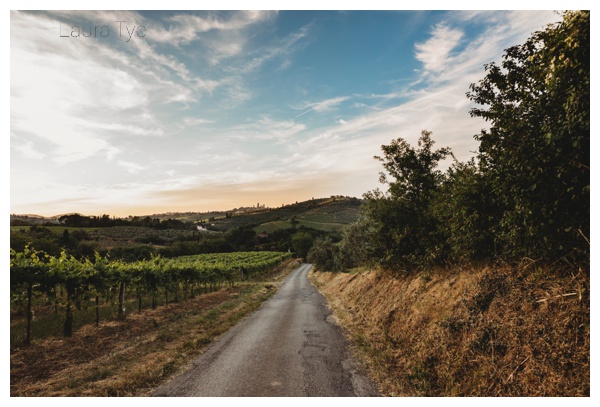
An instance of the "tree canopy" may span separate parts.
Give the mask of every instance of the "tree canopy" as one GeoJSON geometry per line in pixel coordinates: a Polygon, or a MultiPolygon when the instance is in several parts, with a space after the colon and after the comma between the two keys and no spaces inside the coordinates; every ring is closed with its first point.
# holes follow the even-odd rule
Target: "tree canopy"
{"type": "Polygon", "coordinates": [[[487,75],[479,83],[471,85],[467,96],[481,106],[472,109],[471,116],[481,117],[490,122],[490,130],[483,130],[476,138],[480,143],[478,158],[481,170],[489,184],[495,210],[497,243],[509,254],[516,255],[543,256],[551,254],[568,254],[574,251],[588,252],[590,205],[590,38],[589,11],[565,12],[563,21],[535,34],[523,44],[507,49],[501,67],[493,63],[486,65],[487,75]]]}
{"type": "Polygon", "coordinates": [[[375,190],[365,194],[366,203],[362,208],[361,226],[347,229],[344,242],[362,241],[364,246],[358,259],[352,257],[346,243],[334,248],[329,240],[315,243],[314,257],[332,265],[348,267],[369,260],[397,270],[409,270],[434,264],[485,259],[519,261],[526,258],[554,263],[558,261],[589,266],[590,206],[590,11],[570,11],[564,13],[561,21],[533,34],[524,44],[511,47],[505,51],[501,64],[491,63],[486,65],[483,79],[471,85],[466,95],[476,104],[470,116],[484,118],[490,125],[474,137],[480,142],[478,154],[465,164],[455,160],[445,173],[437,169],[438,163],[452,156],[449,148],[434,149],[431,132],[423,130],[416,149],[400,137],[382,148],[383,155],[374,157],[384,166],[379,180],[387,186],[387,191],[375,190]],[[339,256],[332,262],[327,256],[339,256]]]}

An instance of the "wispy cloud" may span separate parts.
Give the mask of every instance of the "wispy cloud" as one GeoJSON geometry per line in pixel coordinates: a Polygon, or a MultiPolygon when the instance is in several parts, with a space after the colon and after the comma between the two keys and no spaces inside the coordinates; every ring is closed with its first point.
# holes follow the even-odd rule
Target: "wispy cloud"
{"type": "Polygon", "coordinates": [[[46,154],[37,150],[34,145],[33,141],[29,140],[25,140],[20,138],[13,133],[11,133],[11,147],[17,151],[22,155],[27,158],[34,159],[40,159],[46,157],[46,154]]]}
{"type": "MultiPolygon", "coordinates": [[[[294,47],[299,41],[308,36],[309,26],[304,26],[296,32],[289,34],[288,36],[274,44],[264,49],[260,49],[257,51],[258,55],[252,57],[249,61],[245,62],[235,70],[243,72],[249,72],[257,70],[266,62],[279,57],[286,57],[294,51],[294,47]]],[[[284,68],[289,66],[290,64],[289,60],[286,60],[281,66],[284,68]]]]}
{"type": "Polygon", "coordinates": [[[243,53],[249,38],[248,31],[254,27],[258,27],[274,19],[277,13],[270,11],[234,11],[232,12],[213,12],[201,15],[186,13],[177,14],[168,18],[168,28],[158,23],[153,31],[152,40],[156,42],[171,45],[180,46],[193,43],[203,46],[203,58],[213,65],[218,65],[224,60],[228,60],[243,53]]]}
{"type": "MultiPolygon", "coordinates": [[[[436,26],[431,33],[431,39],[415,44],[415,53],[429,73],[438,72],[409,85],[406,89],[385,94],[355,95],[352,100],[386,100],[394,105],[364,111],[353,117],[345,117],[334,125],[310,132],[308,137],[289,149],[298,157],[310,157],[310,165],[321,170],[323,174],[342,169],[359,176],[351,167],[361,168],[361,174],[368,173],[377,174],[381,165],[371,158],[380,152],[380,146],[400,137],[415,145],[422,129],[433,131],[433,136],[439,146],[450,146],[459,160],[465,160],[472,156],[479,146],[473,136],[488,124],[481,120],[470,118],[468,112],[471,103],[465,95],[469,85],[484,77],[483,63],[499,61],[504,49],[512,45],[520,43],[528,37],[532,21],[539,21],[539,29],[551,19],[551,13],[517,13],[507,12],[500,14],[487,13],[489,26],[477,37],[471,39],[469,45],[462,47],[458,46],[463,35],[461,29],[452,29],[445,23],[436,26]],[[419,83],[418,91],[409,87],[419,83]]],[[[363,103],[353,102],[358,107],[366,107],[363,103]]]]}
{"type": "Polygon", "coordinates": [[[533,32],[532,27],[538,27],[534,30],[541,30],[549,21],[558,20],[558,16],[552,11],[480,11],[463,13],[453,12],[448,20],[436,25],[431,33],[431,38],[424,42],[415,44],[415,55],[424,65],[424,75],[431,84],[456,81],[476,80],[475,75],[481,76],[484,64],[494,61],[498,62],[504,50],[510,46],[521,43],[527,39],[533,32]],[[469,24],[484,25],[485,29],[478,35],[471,37],[465,44],[461,44],[463,30],[459,28],[451,28],[452,24],[457,22],[469,24]],[[449,38],[443,38],[446,33],[449,38]]]}
{"type": "Polygon", "coordinates": [[[133,174],[137,174],[147,169],[147,167],[136,163],[120,160],[116,163],[120,166],[125,168],[129,173],[133,174]]]}
{"type": "Polygon", "coordinates": [[[192,127],[199,126],[201,125],[215,123],[213,122],[215,121],[202,118],[192,117],[186,117],[182,120],[181,125],[183,127],[192,127]]]}
{"type": "MultiPolygon", "coordinates": [[[[190,104],[211,93],[225,81],[200,77],[190,71],[187,66],[172,55],[160,53],[145,40],[131,41],[125,45],[114,37],[96,41],[78,38],[60,38],[59,33],[59,22],[84,25],[91,21],[96,23],[123,20],[155,26],[136,12],[75,12],[71,11],[29,12],[13,11],[11,17],[11,132],[18,136],[29,134],[46,141],[51,150],[43,152],[58,164],[71,163],[101,154],[110,160],[122,152],[123,136],[143,138],[165,135],[165,126],[152,111],[165,104],[190,104]]],[[[14,149],[29,158],[41,157],[30,143],[15,145],[14,149]]],[[[234,87],[234,98],[247,101],[248,96],[234,87]]]]}
{"type": "Polygon", "coordinates": [[[92,129],[99,132],[103,131],[112,134],[118,134],[121,136],[155,136],[159,137],[164,135],[164,130],[160,127],[143,127],[140,123],[132,124],[109,122],[95,122],[83,119],[77,119],[74,123],[83,128],[88,129],[92,129]]]}
{"type": "Polygon", "coordinates": [[[17,134],[32,134],[51,143],[53,150],[48,152],[56,163],[67,163],[93,156],[100,152],[115,151],[106,135],[107,130],[132,130],[137,127],[128,122],[132,112],[143,111],[149,101],[148,87],[136,73],[121,66],[113,66],[102,56],[110,54],[106,49],[107,45],[100,42],[84,42],[60,38],[57,33],[57,22],[43,15],[16,12],[11,14],[11,131],[17,134]],[[54,32],[53,41],[61,41],[61,51],[48,47],[48,32],[54,32]],[[87,59],[88,63],[82,64],[79,58],[87,59]],[[31,25],[41,29],[32,30],[31,25]]]}
{"type": "Polygon", "coordinates": [[[274,17],[277,13],[269,11],[241,11],[230,13],[225,16],[215,13],[204,16],[189,14],[178,14],[171,16],[168,20],[171,24],[166,28],[159,26],[154,29],[153,37],[154,41],[172,44],[185,44],[199,39],[199,34],[211,31],[239,31],[249,26],[262,23],[274,17]]]}
{"type": "Polygon", "coordinates": [[[425,71],[432,73],[436,73],[441,71],[448,65],[451,53],[458,45],[463,36],[463,32],[457,29],[453,29],[443,24],[439,24],[434,27],[431,38],[424,42],[415,44],[415,55],[416,59],[423,63],[425,71]]]}
{"type": "Polygon", "coordinates": [[[268,140],[283,141],[305,130],[306,125],[289,120],[278,121],[266,116],[264,116],[258,120],[231,128],[226,130],[229,139],[258,140],[268,140]]]}
{"type": "Polygon", "coordinates": [[[401,48],[404,55],[423,69],[395,79],[388,74],[397,68],[374,69],[355,75],[382,75],[376,87],[365,83],[357,93],[347,92],[347,80],[322,76],[314,64],[326,49],[330,26],[319,26],[319,18],[280,19],[272,12],[192,12],[50,11],[46,12],[11,12],[11,159],[11,203],[24,212],[43,207],[45,214],[84,210],[91,214],[111,208],[111,213],[125,215],[134,205],[136,213],[155,213],[163,210],[205,210],[259,202],[276,205],[298,199],[340,193],[358,196],[376,185],[380,164],[371,157],[380,153],[380,146],[399,136],[414,144],[423,129],[431,130],[439,146],[451,146],[458,159],[467,159],[478,146],[472,136],[487,124],[468,115],[470,101],[464,96],[470,84],[484,77],[483,63],[501,60],[502,50],[525,40],[533,29],[559,17],[550,12],[452,12],[436,14],[435,24],[423,33],[421,19],[414,27],[421,39],[410,48],[401,48]],[[125,43],[115,38],[92,40],[58,38],[58,21],[84,24],[125,20],[148,26],[147,39],[125,43]]]}
{"type": "Polygon", "coordinates": [[[341,96],[317,102],[306,103],[302,108],[307,110],[297,115],[296,118],[301,116],[311,111],[322,112],[328,111],[333,109],[340,104],[350,98],[347,96],[341,96]]]}

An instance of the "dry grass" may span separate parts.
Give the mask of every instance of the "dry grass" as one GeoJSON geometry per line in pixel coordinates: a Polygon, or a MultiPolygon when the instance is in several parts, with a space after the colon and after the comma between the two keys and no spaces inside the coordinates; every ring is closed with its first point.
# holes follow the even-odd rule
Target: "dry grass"
{"type": "Polygon", "coordinates": [[[115,321],[85,326],[77,331],[69,338],[50,338],[36,341],[29,347],[11,351],[10,364],[11,375],[10,386],[10,396],[138,396],[149,395],[154,388],[185,367],[195,356],[199,355],[216,336],[224,332],[246,315],[255,309],[274,292],[273,287],[281,283],[284,276],[300,264],[298,260],[290,260],[275,270],[267,281],[241,284],[179,303],[131,314],[125,321],[115,321]]]}
{"type": "Polygon", "coordinates": [[[336,316],[354,340],[358,351],[367,357],[373,377],[379,384],[383,394],[401,396],[590,396],[590,285],[589,272],[566,273],[560,270],[500,267],[471,268],[463,270],[437,270],[432,273],[398,279],[380,270],[359,274],[312,273],[311,278],[328,298],[336,316]]]}

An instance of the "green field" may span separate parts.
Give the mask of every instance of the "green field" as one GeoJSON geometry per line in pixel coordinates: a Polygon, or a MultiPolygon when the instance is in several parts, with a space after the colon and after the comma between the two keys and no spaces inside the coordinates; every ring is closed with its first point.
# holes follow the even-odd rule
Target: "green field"
{"type": "MultiPolygon", "coordinates": [[[[308,228],[325,231],[333,231],[338,230],[344,227],[345,225],[341,223],[329,223],[312,221],[304,220],[298,220],[298,226],[304,226],[308,228]]],[[[264,223],[252,229],[258,233],[272,233],[277,230],[283,229],[287,229],[292,227],[291,221],[275,221],[264,223]]]]}
{"type": "MultiPolygon", "coordinates": [[[[69,234],[75,231],[82,231],[88,232],[97,231],[101,229],[105,229],[106,228],[94,227],[78,227],[56,226],[37,226],[40,227],[46,228],[58,235],[62,235],[64,232],[64,230],[68,230],[69,234]]],[[[10,226],[10,231],[18,231],[23,230],[27,231],[33,226],[10,226]]]]}

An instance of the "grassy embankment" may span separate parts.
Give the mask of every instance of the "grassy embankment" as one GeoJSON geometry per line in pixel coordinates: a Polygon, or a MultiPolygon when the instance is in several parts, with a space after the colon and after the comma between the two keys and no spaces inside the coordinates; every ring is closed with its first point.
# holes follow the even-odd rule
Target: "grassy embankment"
{"type": "Polygon", "coordinates": [[[277,267],[271,274],[261,281],[248,281],[185,301],[154,309],[146,309],[140,313],[132,312],[124,322],[116,320],[87,325],[79,329],[70,338],[54,337],[36,340],[28,347],[11,351],[10,366],[11,373],[10,396],[146,396],[157,386],[184,368],[196,356],[202,353],[215,337],[226,331],[243,317],[259,307],[261,303],[272,295],[285,276],[300,264],[299,260],[291,259],[277,267]]]}
{"type": "Polygon", "coordinates": [[[383,394],[401,396],[590,396],[590,285],[589,272],[567,273],[532,267],[488,267],[439,271],[435,273],[398,277],[382,271],[356,271],[352,273],[311,273],[310,278],[328,298],[335,315],[350,336],[358,353],[366,359],[373,377],[379,384],[383,394]]]}

